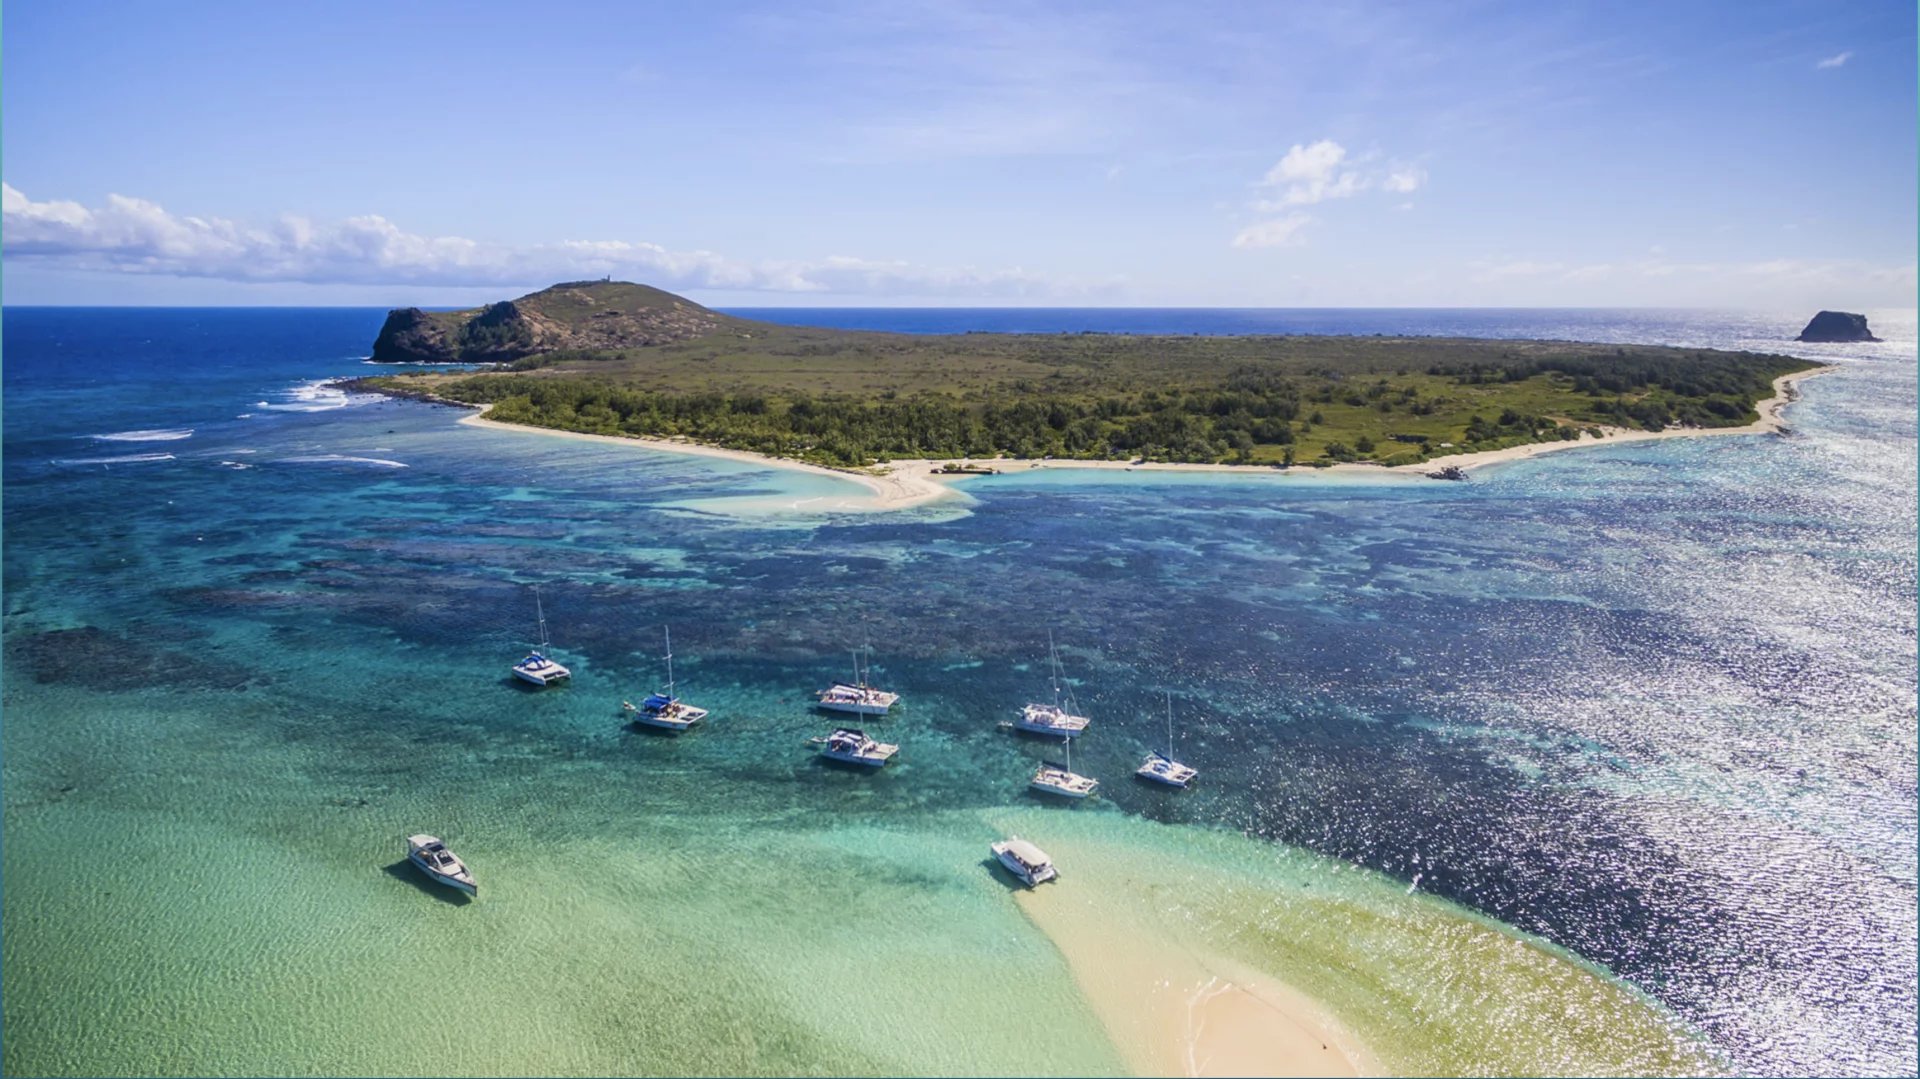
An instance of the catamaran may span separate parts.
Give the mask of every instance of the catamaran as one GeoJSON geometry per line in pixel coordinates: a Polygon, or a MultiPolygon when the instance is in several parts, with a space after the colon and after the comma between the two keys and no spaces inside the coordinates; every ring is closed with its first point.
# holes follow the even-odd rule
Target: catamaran
{"type": "Polygon", "coordinates": [[[709,714],[707,710],[680,701],[674,694],[675,683],[673,674],[670,629],[665,630],[667,677],[665,693],[652,693],[637,707],[627,700],[622,702],[623,709],[636,723],[677,732],[686,730],[709,714]]]}
{"type": "Polygon", "coordinates": [[[543,606],[537,585],[534,590],[539,621],[540,646],[512,668],[515,676],[534,685],[545,686],[570,678],[570,670],[545,655],[549,648],[549,644],[543,606]]]}
{"type": "Polygon", "coordinates": [[[441,840],[431,835],[419,834],[407,837],[409,859],[433,880],[457,889],[467,894],[477,896],[477,884],[471,872],[457,856],[447,849],[441,840]]]}
{"type": "Polygon", "coordinates": [[[1071,768],[1071,738],[1063,738],[1066,755],[1065,763],[1044,761],[1029,783],[1031,789],[1075,799],[1082,799],[1092,794],[1098,785],[1098,780],[1074,773],[1071,768]]]}
{"type": "Polygon", "coordinates": [[[1173,759],[1173,723],[1170,690],[1167,695],[1167,715],[1168,749],[1166,754],[1150,751],[1144,763],[1136,772],[1136,776],[1170,786],[1184,789],[1197,775],[1198,770],[1173,759]]]}
{"type": "Polygon", "coordinates": [[[886,764],[898,751],[899,745],[881,743],[870,737],[862,730],[850,728],[840,728],[824,738],[815,738],[814,742],[821,745],[820,754],[828,759],[877,768],[886,764]]]}
{"type": "Polygon", "coordinates": [[[1057,877],[1057,872],[1047,854],[1031,843],[1014,836],[1006,840],[990,844],[990,851],[1007,870],[1031,888],[1057,877]]]}
{"type": "MultiPolygon", "coordinates": [[[[1061,702],[1061,684],[1063,673],[1051,631],[1049,631],[1049,671],[1054,700],[1051,704],[1029,702],[1020,712],[1020,718],[1014,725],[1015,730],[1061,737],[1070,739],[1084,732],[1090,721],[1087,717],[1072,714],[1061,702]]],[[[1067,696],[1067,705],[1074,706],[1070,689],[1067,696]]]]}
{"type": "Polygon", "coordinates": [[[899,694],[882,690],[868,684],[866,680],[869,670],[862,667],[860,650],[853,651],[854,668],[854,682],[838,682],[816,694],[821,709],[864,715],[884,716],[900,698],[899,694]]]}

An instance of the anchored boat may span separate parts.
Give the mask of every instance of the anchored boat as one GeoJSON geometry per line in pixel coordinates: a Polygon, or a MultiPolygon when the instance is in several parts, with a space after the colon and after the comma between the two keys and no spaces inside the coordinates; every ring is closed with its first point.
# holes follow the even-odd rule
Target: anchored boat
{"type": "Polygon", "coordinates": [[[543,687],[570,678],[570,670],[544,654],[550,649],[543,606],[538,587],[534,588],[539,622],[540,646],[512,668],[514,675],[524,681],[543,687]]]}
{"type": "Polygon", "coordinates": [[[1170,691],[1167,696],[1167,715],[1168,749],[1164,755],[1156,751],[1150,751],[1144,763],[1135,773],[1138,777],[1173,787],[1184,789],[1197,775],[1197,769],[1173,759],[1173,723],[1170,691]]]}
{"type": "Polygon", "coordinates": [[[1033,844],[1016,836],[990,845],[990,850],[1003,867],[1031,888],[1057,877],[1057,872],[1048,855],[1033,844]]]}
{"type": "Polygon", "coordinates": [[[673,674],[670,630],[665,630],[667,677],[665,693],[650,694],[638,707],[627,701],[622,702],[623,711],[630,715],[634,722],[653,727],[675,731],[684,731],[708,715],[708,710],[682,702],[674,694],[675,683],[673,674]]]}
{"type": "Polygon", "coordinates": [[[821,745],[820,754],[828,759],[877,768],[886,764],[898,751],[899,745],[878,742],[859,729],[841,728],[822,739],[814,739],[814,743],[821,745]]]}
{"type": "Polygon", "coordinates": [[[854,666],[854,682],[838,682],[816,694],[820,709],[862,715],[884,716],[900,698],[899,694],[882,690],[867,683],[868,670],[862,666],[860,650],[853,652],[854,666]]]}
{"type": "Polygon", "coordinates": [[[1013,724],[1016,730],[1071,739],[1084,732],[1090,721],[1087,717],[1073,714],[1069,709],[1075,705],[1069,690],[1067,697],[1067,707],[1061,706],[1063,669],[1060,664],[1051,631],[1049,631],[1049,669],[1053,698],[1053,703],[1029,703],[1020,710],[1020,719],[1013,724]]]}
{"type": "Polygon", "coordinates": [[[408,836],[408,858],[431,879],[477,897],[477,884],[469,868],[436,837],[424,834],[408,836]]]}

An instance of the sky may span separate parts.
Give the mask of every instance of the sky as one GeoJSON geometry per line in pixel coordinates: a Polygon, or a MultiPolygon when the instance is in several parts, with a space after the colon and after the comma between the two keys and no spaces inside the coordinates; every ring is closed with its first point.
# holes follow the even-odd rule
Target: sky
{"type": "Polygon", "coordinates": [[[19,0],[0,11],[0,303],[470,305],[584,277],[643,281],[715,306],[1681,306],[1777,310],[1914,306],[1916,283],[1916,11],[1913,0],[1559,3],[1128,2],[618,3],[144,4],[19,0]]]}

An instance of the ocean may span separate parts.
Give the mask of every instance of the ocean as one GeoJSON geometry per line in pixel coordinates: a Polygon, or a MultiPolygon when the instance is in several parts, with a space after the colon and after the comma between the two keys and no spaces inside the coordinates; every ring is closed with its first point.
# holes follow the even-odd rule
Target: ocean
{"type": "Polygon", "coordinates": [[[1321,1002],[1390,1071],[1407,1072],[1915,1074],[1916,963],[1916,321],[1914,311],[1870,311],[1880,345],[1795,345],[1808,314],[1630,310],[736,310],[749,318],[910,332],[1376,333],[1633,342],[1776,351],[1837,362],[1787,412],[1790,434],[1604,445],[1493,467],[1466,483],[1377,483],[1363,477],[1045,471],[966,480],[963,498],[884,515],[835,512],[846,481],[746,464],[456,425],[460,410],[344,393],[325,383],[364,373],[379,309],[7,309],[4,313],[4,907],[0,955],[7,1074],[1124,1074],[1132,1065],[1034,910],[1158,936],[1285,981],[1321,1002]],[[1058,749],[999,729],[1018,705],[1048,696],[1047,635],[1094,724],[1072,759],[1103,786],[1085,805],[1046,805],[1024,791],[1027,774],[1058,749]],[[806,741],[836,725],[806,705],[869,644],[875,681],[904,695],[894,715],[867,725],[903,749],[878,775],[821,766],[806,741]],[[713,716],[678,739],[623,727],[618,704],[658,687],[669,625],[679,691],[713,716]],[[1014,831],[1053,853],[1061,882],[1017,898],[984,862],[987,842],[1014,831]],[[472,904],[426,883],[404,863],[404,835],[442,835],[482,880],[472,904]],[[571,686],[530,692],[507,673],[536,638],[534,585],[571,686]],[[1203,771],[1184,793],[1136,785],[1128,774],[1165,736],[1170,693],[1179,755],[1203,771]]]}

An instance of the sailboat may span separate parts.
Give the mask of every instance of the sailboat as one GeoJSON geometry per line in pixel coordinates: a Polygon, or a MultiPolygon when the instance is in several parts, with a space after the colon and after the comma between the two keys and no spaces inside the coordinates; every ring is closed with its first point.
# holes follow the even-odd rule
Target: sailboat
{"type": "Polygon", "coordinates": [[[638,707],[627,701],[622,702],[623,711],[631,716],[634,722],[653,727],[675,731],[684,731],[708,715],[708,711],[680,701],[674,694],[675,683],[673,674],[670,629],[664,629],[666,646],[667,679],[665,692],[650,694],[638,707]]]}
{"type": "Polygon", "coordinates": [[[546,686],[570,678],[570,670],[544,655],[549,646],[544,610],[538,587],[534,587],[539,623],[540,646],[512,668],[513,674],[524,681],[540,686],[546,686]]]}
{"type": "MultiPolygon", "coordinates": [[[[1061,682],[1063,673],[1051,631],[1049,631],[1049,662],[1050,680],[1053,692],[1053,703],[1028,703],[1020,712],[1020,719],[1014,723],[1014,729],[1026,732],[1051,735],[1070,739],[1084,732],[1090,721],[1087,717],[1075,715],[1061,705],[1061,682]]],[[[1074,703],[1069,691],[1067,702],[1070,707],[1074,703]]]]}
{"type": "Polygon", "coordinates": [[[1062,738],[1066,756],[1065,764],[1045,760],[1029,782],[1030,789],[1076,799],[1082,799],[1094,792],[1099,782],[1092,778],[1074,773],[1071,768],[1071,738],[1062,738]]]}
{"type": "Polygon", "coordinates": [[[1151,750],[1144,763],[1135,773],[1138,777],[1170,786],[1185,789],[1197,775],[1197,769],[1179,762],[1173,759],[1173,725],[1170,690],[1167,695],[1167,715],[1168,749],[1165,755],[1151,750]]]}
{"type": "Polygon", "coordinates": [[[869,685],[866,680],[869,672],[862,667],[860,649],[853,650],[854,682],[838,682],[816,694],[820,707],[825,710],[877,716],[885,715],[900,698],[899,694],[882,690],[869,685]]]}

